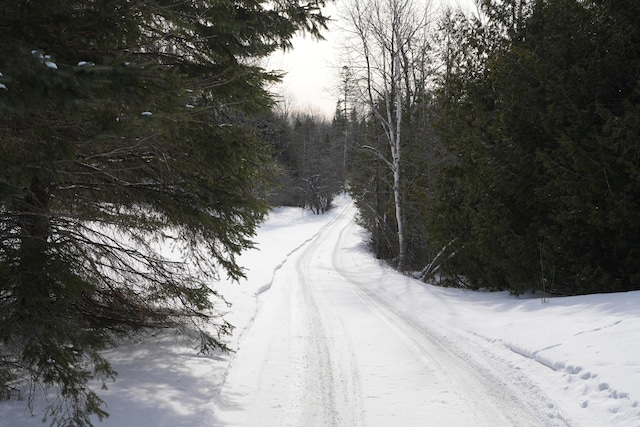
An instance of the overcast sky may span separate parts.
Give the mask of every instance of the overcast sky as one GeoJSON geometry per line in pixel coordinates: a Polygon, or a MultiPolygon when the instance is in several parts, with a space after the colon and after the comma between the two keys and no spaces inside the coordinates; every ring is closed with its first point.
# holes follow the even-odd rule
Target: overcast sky
{"type": "MultiPolygon", "coordinates": [[[[336,3],[329,3],[325,9],[325,14],[331,16],[335,21],[330,24],[329,31],[324,31],[325,41],[315,41],[308,37],[297,36],[294,40],[294,49],[286,53],[279,53],[271,57],[267,69],[285,71],[286,75],[282,84],[274,88],[274,92],[284,97],[291,108],[324,115],[329,118],[333,116],[338,98],[338,92],[339,72],[343,65],[340,60],[342,49],[339,29],[340,25],[339,16],[343,3],[349,0],[337,0],[336,3]]],[[[473,0],[434,0],[434,5],[436,9],[443,4],[461,5],[466,8],[473,8],[473,0]]]]}

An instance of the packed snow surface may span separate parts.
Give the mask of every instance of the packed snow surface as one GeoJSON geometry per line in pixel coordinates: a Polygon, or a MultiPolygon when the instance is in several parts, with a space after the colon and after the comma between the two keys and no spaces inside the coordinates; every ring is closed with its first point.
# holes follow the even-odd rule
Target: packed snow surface
{"type": "MultiPolygon", "coordinates": [[[[275,209],[257,233],[257,248],[244,253],[239,261],[247,268],[247,279],[239,283],[220,282],[217,289],[233,304],[224,317],[237,327],[226,343],[236,351],[230,354],[200,355],[189,345],[168,334],[124,344],[105,353],[119,374],[107,391],[99,391],[111,415],[100,426],[365,426],[640,426],[640,292],[546,299],[533,295],[517,298],[504,293],[485,293],[431,286],[397,273],[373,258],[366,248],[367,235],[355,222],[356,211],[349,199],[344,196],[328,214],[316,216],[295,208],[275,209]]],[[[41,426],[43,399],[38,398],[31,417],[24,401],[0,402],[0,427],[41,426]]]]}

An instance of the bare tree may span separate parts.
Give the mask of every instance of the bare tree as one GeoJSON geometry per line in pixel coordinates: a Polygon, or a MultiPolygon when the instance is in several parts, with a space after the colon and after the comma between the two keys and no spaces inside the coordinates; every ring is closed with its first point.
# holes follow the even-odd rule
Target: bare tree
{"type": "Polygon", "coordinates": [[[401,163],[403,136],[403,112],[408,110],[418,95],[418,88],[424,88],[423,71],[425,67],[429,3],[420,3],[416,0],[353,0],[346,10],[346,17],[349,23],[353,42],[347,49],[350,60],[350,68],[357,76],[361,93],[361,100],[367,104],[371,113],[383,128],[388,144],[390,157],[372,145],[364,146],[380,158],[390,169],[393,175],[393,188],[398,244],[397,268],[401,270],[405,269],[407,257],[407,246],[403,213],[401,163]]]}

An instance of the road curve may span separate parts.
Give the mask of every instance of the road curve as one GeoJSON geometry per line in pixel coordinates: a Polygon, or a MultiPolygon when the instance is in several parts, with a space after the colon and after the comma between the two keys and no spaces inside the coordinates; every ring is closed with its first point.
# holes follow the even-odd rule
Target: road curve
{"type": "Polygon", "coordinates": [[[565,424],[546,415],[544,394],[534,385],[511,373],[488,348],[424,315],[419,315],[382,294],[373,292],[369,284],[395,273],[375,263],[357,247],[362,244],[359,227],[354,222],[355,209],[348,205],[311,240],[288,258],[277,271],[270,289],[260,296],[259,308],[252,326],[244,335],[220,397],[224,410],[220,418],[222,425],[253,426],[427,426],[552,426],[565,424]]]}

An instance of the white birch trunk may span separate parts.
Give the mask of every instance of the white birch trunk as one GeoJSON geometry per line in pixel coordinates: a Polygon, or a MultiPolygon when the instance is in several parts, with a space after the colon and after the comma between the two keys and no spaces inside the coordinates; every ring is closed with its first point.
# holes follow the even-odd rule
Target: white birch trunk
{"type": "Polygon", "coordinates": [[[370,145],[363,147],[371,150],[388,165],[393,175],[393,191],[398,243],[397,266],[398,270],[405,270],[407,261],[407,246],[405,224],[403,213],[402,190],[401,158],[403,107],[405,98],[410,101],[410,71],[412,66],[406,51],[411,50],[412,41],[420,31],[426,27],[426,14],[420,16],[412,0],[353,0],[353,6],[349,13],[349,17],[354,27],[354,33],[358,39],[361,51],[357,52],[363,63],[364,83],[367,100],[373,114],[383,127],[391,153],[391,159],[370,145]],[[383,100],[384,108],[377,103],[383,100]]]}
{"type": "MultiPolygon", "coordinates": [[[[406,259],[406,244],[402,206],[401,189],[401,170],[400,166],[401,158],[401,148],[402,108],[403,104],[402,99],[402,76],[400,60],[401,48],[401,39],[397,26],[393,31],[396,45],[395,49],[393,69],[393,75],[395,90],[395,104],[394,109],[396,114],[395,133],[395,137],[392,141],[391,139],[394,171],[394,197],[397,226],[397,232],[399,251],[397,268],[401,271],[405,269],[406,259]]],[[[390,122],[390,127],[393,128],[393,122],[390,122]]]]}

